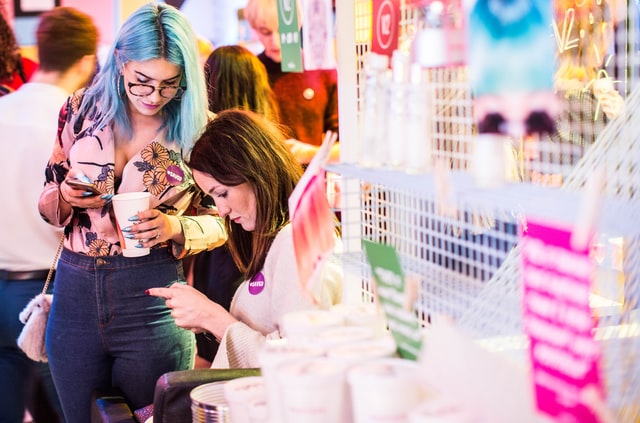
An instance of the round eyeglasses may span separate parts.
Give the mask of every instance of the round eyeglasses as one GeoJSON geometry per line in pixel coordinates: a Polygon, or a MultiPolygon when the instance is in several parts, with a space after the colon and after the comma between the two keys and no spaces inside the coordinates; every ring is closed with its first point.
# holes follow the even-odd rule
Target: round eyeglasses
{"type": "Polygon", "coordinates": [[[161,97],[166,98],[180,98],[186,89],[186,87],[176,86],[165,86],[158,88],[154,86],[146,84],[132,83],[127,83],[129,92],[131,95],[143,97],[144,96],[148,96],[158,90],[161,97]]]}

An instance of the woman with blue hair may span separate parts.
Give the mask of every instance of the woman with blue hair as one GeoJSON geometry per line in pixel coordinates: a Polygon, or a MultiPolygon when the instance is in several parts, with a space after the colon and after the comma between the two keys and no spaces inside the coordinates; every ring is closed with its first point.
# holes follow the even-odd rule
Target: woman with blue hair
{"type": "Polygon", "coordinates": [[[184,159],[208,121],[207,100],[203,71],[199,62],[196,37],[186,18],[172,6],[150,3],[135,11],[124,24],[104,65],[91,86],[72,95],[62,107],[53,152],[46,169],[46,180],[39,204],[40,213],[50,224],[65,228],[64,248],[61,253],[54,282],[54,299],[47,329],[47,348],[52,374],[59,393],[67,423],[85,423],[89,421],[91,396],[94,389],[116,387],[123,391],[134,410],[152,402],[156,381],[165,372],[192,368],[194,358],[194,336],[192,332],[178,328],[163,300],[145,294],[149,289],[184,282],[183,257],[224,244],[227,236],[214,208],[201,200],[207,198],[196,186],[184,159]],[[151,195],[150,208],[129,218],[130,224],[117,226],[111,201],[113,194],[148,191],[151,195]],[[123,257],[124,238],[136,239],[139,247],[151,251],[139,257],[123,257]],[[70,186],[71,179],[90,182],[97,194],[70,186]]]}

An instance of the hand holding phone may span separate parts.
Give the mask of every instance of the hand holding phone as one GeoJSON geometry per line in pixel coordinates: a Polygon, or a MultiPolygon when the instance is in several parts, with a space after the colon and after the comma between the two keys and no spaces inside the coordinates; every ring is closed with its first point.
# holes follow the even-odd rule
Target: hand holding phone
{"type": "Polygon", "coordinates": [[[77,179],[66,179],[65,181],[67,184],[75,189],[81,189],[94,195],[103,194],[99,190],[93,183],[87,182],[82,181],[77,179]]]}

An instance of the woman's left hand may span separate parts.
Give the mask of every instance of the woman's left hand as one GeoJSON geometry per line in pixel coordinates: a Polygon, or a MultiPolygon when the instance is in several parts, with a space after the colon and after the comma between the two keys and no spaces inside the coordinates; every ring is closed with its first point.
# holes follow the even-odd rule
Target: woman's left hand
{"type": "Polygon", "coordinates": [[[165,214],[155,209],[151,209],[139,212],[136,216],[137,220],[132,221],[131,225],[122,229],[125,237],[138,240],[142,247],[148,248],[169,240],[173,240],[183,244],[184,238],[178,217],[165,214]]]}

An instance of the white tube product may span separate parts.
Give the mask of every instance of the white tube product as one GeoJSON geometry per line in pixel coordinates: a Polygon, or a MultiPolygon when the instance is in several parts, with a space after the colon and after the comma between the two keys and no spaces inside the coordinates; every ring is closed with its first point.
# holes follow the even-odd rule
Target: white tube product
{"type": "Polygon", "coordinates": [[[431,149],[431,91],[424,74],[425,71],[420,64],[413,64],[411,68],[411,79],[407,94],[407,104],[406,127],[407,140],[405,156],[406,169],[407,173],[424,173],[430,171],[432,158],[431,149]]]}
{"type": "Polygon", "coordinates": [[[509,148],[509,138],[502,134],[478,134],[475,139],[473,145],[473,170],[476,186],[487,189],[501,187],[506,181],[506,158],[509,148]]]}
{"type": "Polygon", "coordinates": [[[363,139],[360,155],[360,165],[367,167],[378,167],[381,165],[380,158],[386,152],[385,145],[387,105],[387,75],[389,60],[388,56],[373,53],[369,53],[366,58],[365,67],[365,81],[363,125],[362,135],[363,139]]]}
{"type": "Polygon", "coordinates": [[[404,169],[405,165],[406,145],[407,141],[406,114],[407,112],[406,101],[410,71],[410,57],[408,53],[397,50],[392,55],[391,63],[392,73],[391,80],[388,86],[388,100],[389,108],[387,118],[385,141],[386,150],[380,159],[383,165],[393,169],[404,169]]]}

